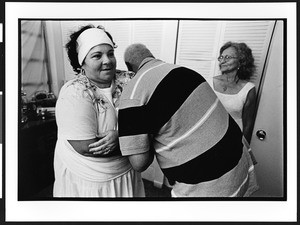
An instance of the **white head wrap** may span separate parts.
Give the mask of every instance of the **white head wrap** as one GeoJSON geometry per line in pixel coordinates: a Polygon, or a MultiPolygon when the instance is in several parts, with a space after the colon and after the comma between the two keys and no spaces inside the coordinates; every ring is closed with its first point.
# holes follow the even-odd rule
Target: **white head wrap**
{"type": "Polygon", "coordinates": [[[97,28],[89,28],[81,33],[77,39],[78,47],[77,45],[78,58],[79,64],[82,65],[84,59],[90,50],[92,48],[97,45],[102,44],[108,44],[114,47],[114,45],[111,40],[105,32],[104,30],[97,28]]]}

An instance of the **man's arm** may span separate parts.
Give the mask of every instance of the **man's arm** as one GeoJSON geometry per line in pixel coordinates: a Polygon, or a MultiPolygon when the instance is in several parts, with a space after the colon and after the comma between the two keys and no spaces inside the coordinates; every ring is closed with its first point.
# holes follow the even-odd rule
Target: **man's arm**
{"type": "Polygon", "coordinates": [[[132,155],[128,156],[130,162],[134,170],[139,171],[137,172],[142,172],[146,170],[151,164],[153,161],[154,157],[153,150],[152,152],[151,150],[146,152],[132,155]]]}

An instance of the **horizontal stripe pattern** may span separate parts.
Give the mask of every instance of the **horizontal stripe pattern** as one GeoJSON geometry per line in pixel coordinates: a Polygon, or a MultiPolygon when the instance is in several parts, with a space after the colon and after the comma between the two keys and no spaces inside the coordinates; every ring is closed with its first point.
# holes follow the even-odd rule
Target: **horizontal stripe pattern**
{"type": "Polygon", "coordinates": [[[215,145],[219,141],[220,141],[226,132],[228,127],[228,115],[221,103],[217,99],[214,93],[211,92],[210,86],[206,83],[201,83],[193,92],[165,125],[160,129],[159,134],[155,139],[154,145],[155,149],[159,149],[163,148],[166,150],[157,152],[157,157],[161,167],[166,168],[180,165],[200,155],[215,145]],[[168,148],[164,148],[177,139],[181,140],[178,141],[168,148]],[[188,132],[193,128],[193,132],[188,132]],[[194,124],[198,124],[197,128],[194,124]],[[189,135],[185,136],[187,132],[189,135]],[[206,99],[204,101],[200,99],[206,99]],[[186,138],[181,138],[183,136],[186,138]]]}
{"type": "Polygon", "coordinates": [[[246,176],[246,177],[242,183],[234,193],[230,196],[228,197],[238,197],[239,193],[240,193],[242,188],[246,185],[249,180],[249,174],[253,172],[254,171],[254,167],[252,164],[249,168],[248,172],[246,176]]]}
{"type": "Polygon", "coordinates": [[[166,63],[162,63],[160,64],[148,69],[149,70],[144,71],[142,75],[140,75],[134,86],[131,94],[130,99],[133,99],[136,92],[136,90],[141,80],[144,76],[145,74],[151,70],[156,68],[157,67],[164,65],[166,63]]]}
{"type": "MultiPolygon", "coordinates": [[[[139,106],[123,108],[123,105],[125,101],[130,105],[130,101],[123,96],[124,101],[120,103],[119,118],[119,136],[138,135],[144,133],[157,133],[171,118],[186,100],[189,96],[201,83],[205,81],[202,76],[193,71],[182,67],[171,69],[161,80],[155,89],[151,90],[150,88],[143,91],[137,89],[142,89],[144,85],[152,82],[152,73],[156,73],[159,68],[155,68],[152,70],[147,70],[149,74],[147,74],[145,78],[145,73],[142,73],[143,79],[142,83],[140,77],[138,77],[133,91],[147,96],[140,96],[140,98],[149,99],[147,103],[139,106]]],[[[130,93],[130,98],[132,97],[132,93],[130,93]]],[[[136,97],[131,101],[135,101],[136,97]]]]}
{"type": "Polygon", "coordinates": [[[199,127],[207,120],[216,107],[219,101],[217,98],[214,103],[208,110],[206,114],[189,130],[183,135],[178,138],[174,140],[170,143],[167,145],[160,148],[155,151],[158,153],[159,153],[166,150],[170,150],[170,148],[180,141],[188,137],[189,136],[199,127]]]}
{"type": "Polygon", "coordinates": [[[243,149],[243,153],[237,165],[233,169],[226,173],[222,176],[216,179],[210,181],[193,184],[188,184],[177,182],[173,185],[173,193],[178,197],[246,197],[250,195],[259,189],[257,182],[253,164],[245,146],[243,149]]]}
{"type": "MultiPolygon", "coordinates": [[[[183,183],[191,184],[195,184],[216,179],[220,177],[235,167],[239,161],[242,154],[243,149],[242,138],[242,134],[238,126],[231,117],[227,117],[229,118],[229,125],[226,133],[220,141],[215,144],[212,148],[201,154],[195,158],[181,165],[168,168],[162,168],[163,173],[165,174],[168,179],[170,183],[174,184],[175,181],[183,183]]],[[[193,150],[197,152],[197,149],[193,150]]]]}
{"type": "Polygon", "coordinates": [[[242,133],[238,126],[226,111],[209,85],[201,75],[191,70],[177,65],[167,64],[161,65],[161,60],[151,60],[144,65],[123,91],[120,102],[119,119],[119,134],[121,151],[123,155],[139,154],[149,150],[152,142],[156,153],[156,157],[160,166],[170,183],[174,183],[173,189],[177,196],[232,196],[239,188],[239,196],[246,191],[251,180],[246,180],[248,169],[247,157],[243,154],[242,133]],[[133,144],[136,137],[138,141],[137,145],[133,144]]]}

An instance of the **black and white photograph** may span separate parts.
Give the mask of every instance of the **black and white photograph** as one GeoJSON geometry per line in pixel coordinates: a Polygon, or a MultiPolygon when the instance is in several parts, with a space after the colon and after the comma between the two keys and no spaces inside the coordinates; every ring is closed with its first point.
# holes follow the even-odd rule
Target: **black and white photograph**
{"type": "Polygon", "coordinates": [[[3,184],[5,203],[5,221],[83,221],[87,222],[132,221],[185,221],[190,222],[217,221],[268,222],[297,220],[297,199],[296,104],[296,3],[270,3],[152,3],[46,2],[5,2],[4,46],[5,50],[5,104],[3,113],[5,117],[5,179],[3,184]]]}
{"type": "MultiPolygon", "coordinates": [[[[4,72],[4,54],[3,35],[3,25],[0,20],[0,151],[0,173],[2,177],[3,171],[2,165],[3,155],[3,147],[2,142],[3,144],[3,109],[4,111],[3,102],[3,98],[4,72]]],[[[0,199],[2,199],[2,192],[3,180],[1,176],[0,183],[0,199]]]]}

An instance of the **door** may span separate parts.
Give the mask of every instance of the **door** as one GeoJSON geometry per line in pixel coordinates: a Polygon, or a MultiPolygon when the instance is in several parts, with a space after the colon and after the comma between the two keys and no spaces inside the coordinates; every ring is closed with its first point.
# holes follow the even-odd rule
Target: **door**
{"type": "Polygon", "coordinates": [[[283,197],[284,190],[283,177],[284,179],[283,168],[284,164],[283,141],[283,114],[284,110],[283,105],[283,29],[283,21],[277,21],[275,28],[273,37],[271,42],[269,54],[266,63],[266,67],[261,87],[258,92],[259,102],[251,143],[251,147],[259,164],[255,165],[258,181],[261,189],[253,195],[255,196],[260,197],[283,197]]]}

